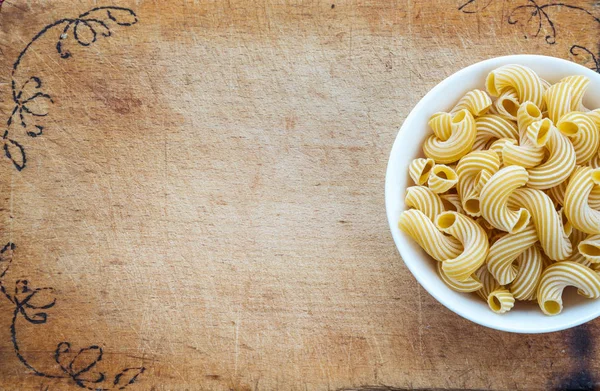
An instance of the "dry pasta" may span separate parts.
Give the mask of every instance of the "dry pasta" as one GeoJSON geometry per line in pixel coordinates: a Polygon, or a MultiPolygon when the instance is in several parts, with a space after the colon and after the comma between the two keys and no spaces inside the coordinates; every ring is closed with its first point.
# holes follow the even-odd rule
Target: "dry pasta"
{"type": "Polygon", "coordinates": [[[579,294],[589,298],[600,298],[600,109],[588,110],[582,102],[591,80],[583,76],[568,76],[553,84],[544,80],[528,67],[511,63],[491,71],[485,81],[486,91],[476,89],[466,92],[449,111],[433,114],[428,123],[432,133],[423,144],[424,157],[414,159],[408,166],[409,175],[415,185],[407,189],[405,196],[406,211],[401,213],[397,226],[436,261],[439,278],[449,289],[466,294],[475,292],[497,315],[511,311],[518,301],[536,300],[545,315],[557,315],[563,310],[562,294],[565,286],[576,286],[579,294]]]}
{"type": "Polygon", "coordinates": [[[568,286],[574,286],[578,288],[578,293],[583,296],[589,298],[598,298],[600,295],[600,275],[588,267],[572,262],[564,261],[566,262],[558,262],[547,267],[543,272],[537,293],[537,297],[538,303],[543,312],[548,315],[556,315],[560,313],[563,307],[562,296],[563,290],[568,286]]]}

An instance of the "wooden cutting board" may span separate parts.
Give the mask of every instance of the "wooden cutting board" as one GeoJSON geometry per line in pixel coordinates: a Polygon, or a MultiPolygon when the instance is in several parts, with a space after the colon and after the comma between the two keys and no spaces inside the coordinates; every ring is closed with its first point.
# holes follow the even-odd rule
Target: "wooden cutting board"
{"type": "Polygon", "coordinates": [[[5,296],[0,298],[0,390],[130,389],[135,390],[217,390],[592,389],[600,380],[599,322],[548,335],[513,335],[480,327],[450,312],[421,289],[398,255],[386,222],[383,189],[388,153],[404,117],[430,88],[464,66],[489,57],[520,53],[537,53],[567,58],[597,70],[600,7],[593,1],[565,1],[561,7],[542,0],[382,1],[73,1],[7,0],[0,11],[0,112],[8,133],[3,133],[0,166],[0,242],[4,248],[0,263],[5,296]]]}

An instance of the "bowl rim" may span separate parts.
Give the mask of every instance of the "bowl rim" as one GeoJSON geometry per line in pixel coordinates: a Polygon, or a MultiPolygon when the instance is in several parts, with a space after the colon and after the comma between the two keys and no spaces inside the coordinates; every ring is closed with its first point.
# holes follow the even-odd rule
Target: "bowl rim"
{"type": "Polygon", "coordinates": [[[516,333],[531,334],[554,332],[568,329],[590,321],[600,316],[600,310],[591,311],[589,315],[579,317],[569,322],[568,320],[563,323],[540,324],[535,328],[526,328],[479,319],[461,306],[453,304],[450,300],[432,290],[415,269],[414,263],[410,261],[407,262],[402,254],[402,245],[399,240],[399,230],[390,206],[392,197],[399,196],[391,193],[391,178],[393,174],[392,162],[397,154],[401,152],[403,143],[408,136],[408,132],[404,131],[405,125],[417,117],[424,107],[432,100],[449,84],[455,79],[468,74],[479,68],[499,66],[511,63],[519,64],[524,62],[541,61],[549,61],[556,65],[565,65],[578,68],[578,72],[590,78],[600,78],[599,74],[584,66],[565,59],[549,56],[533,54],[519,54],[494,57],[474,63],[455,72],[441,81],[424,95],[405,118],[397,134],[391,149],[386,170],[384,195],[385,197],[386,213],[391,234],[397,249],[404,263],[421,287],[448,309],[462,317],[475,323],[496,330],[516,333]]]}

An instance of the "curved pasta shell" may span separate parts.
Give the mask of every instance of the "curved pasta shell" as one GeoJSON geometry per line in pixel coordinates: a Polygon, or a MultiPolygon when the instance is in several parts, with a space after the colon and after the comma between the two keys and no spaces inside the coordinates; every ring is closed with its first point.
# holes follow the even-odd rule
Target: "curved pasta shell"
{"type": "Polygon", "coordinates": [[[512,282],[516,277],[518,273],[518,269],[513,264],[518,257],[529,248],[533,246],[538,240],[537,232],[533,224],[529,224],[523,231],[517,233],[505,235],[494,243],[490,248],[486,262],[489,271],[501,285],[506,285],[512,282]]]}
{"type": "Polygon", "coordinates": [[[433,221],[439,213],[444,212],[444,206],[442,201],[437,194],[427,187],[423,186],[413,186],[406,189],[405,203],[408,207],[417,209],[424,213],[429,218],[433,221]]]}
{"type": "Polygon", "coordinates": [[[592,263],[581,254],[578,248],[580,243],[587,238],[588,235],[576,229],[573,229],[569,238],[572,245],[573,251],[569,257],[564,260],[578,263],[589,267],[592,263]]]}
{"type": "Polygon", "coordinates": [[[458,176],[457,191],[461,199],[463,210],[471,216],[476,217],[480,215],[480,210],[479,193],[477,186],[482,171],[493,173],[497,171],[500,165],[500,161],[497,154],[493,151],[475,151],[468,154],[461,159],[457,165],[456,170],[458,176]]]}
{"type": "Polygon", "coordinates": [[[600,183],[600,169],[593,169],[589,167],[579,167],[571,177],[565,193],[564,202],[564,213],[575,229],[590,234],[595,234],[600,233],[600,212],[593,209],[589,206],[588,201],[589,196],[594,186],[600,183]]]}
{"type": "Polygon", "coordinates": [[[444,141],[448,140],[451,136],[452,132],[452,115],[448,113],[438,112],[433,115],[428,122],[429,127],[433,130],[434,135],[441,140],[444,141]]]}
{"type": "Polygon", "coordinates": [[[544,94],[544,98],[548,111],[548,116],[555,124],[566,114],[572,110],[573,98],[573,87],[571,84],[564,82],[560,82],[553,85],[546,90],[544,94]]]}
{"type": "Polygon", "coordinates": [[[443,270],[449,278],[459,281],[465,281],[484,263],[488,250],[488,239],[486,234],[482,227],[466,216],[453,212],[444,212],[436,218],[436,225],[441,231],[451,235],[463,244],[464,250],[460,255],[452,259],[448,259],[444,261],[442,266],[443,270]]]}
{"type": "Polygon", "coordinates": [[[538,303],[543,312],[547,315],[558,315],[563,309],[562,294],[565,287],[570,286],[574,286],[578,288],[578,293],[588,298],[596,298],[600,297],[600,274],[585,266],[572,262],[558,262],[547,267],[544,271],[541,278],[537,293],[538,303]]]}
{"type": "Polygon", "coordinates": [[[600,234],[588,235],[583,241],[578,244],[578,249],[579,253],[585,257],[590,263],[600,263],[600,234]]]}
{"type": "Polygon", "coordinates": [[[543,258],[541,252],[538,247],[534,245],[526,249],[517,259],[517,267],[518,271],[516,276],[510,285],[510,290],[516,300],[533,300],[540,280],[543,268],[543,258]]]}
{"type": "Polygon", "coordinates": [[[502,160],[505,165],[517,165],[526,168],[532,168],[538,166],[543,160],[545,156],[545,152],[544,148],[527,145],[516,145],[516,144],[506,142],[502,151],[502,160]]]}
{"type": "Polygon", "coordinates": [[[517,121],[517,112],[519,108],[520,104],[517,92],[512,89],[508,89],[501,93],[493,104],[490,112],[501,116],[509,120],[513,121],[517,121]]]}
{"type": "Polygon", "coordinates": [[[534,122],[541,120],[543,118],[542,113],[538,106],[532,102],[526,101],[521,104],[517,112],[517,116],[518,134],[520,143],[524,143],[524,138],[525,132],[530,125],[534,122]]]}
{"type": "Polygon", "coordinates": [[[456,106],[452,109],[450,113],[453,114],[461,110],[465,109],[469,111],[473,116],[480,116],[486,113],[492,104],[492,100],[485,92],[478,89],[476,89],[466,93],[459,101],[456,106]]]}
{"type": "Polygon", "coordinates": [[[530,101],[539,107],[542,105],[545,85],[540,77],[531,69],[522,65],[512,64],[500,67],[489,73],[486,79],[486,89],[491,96],[498,96],[503,92],[511,88],[516,91],[520,102],[530,101]]]}
{"type": "Polygon", "coordinates": [[[426,156],[433,159],[437,163],[447,164],[457,161],[471,150],[475,140],[476,134],[476,130],[475,121],[472,115],[469,111],[463,109],[455,114],[452,118],[452,132],[449,138],[445,140],[436,136],[435,134],[427,138],[423,146],[423,151],[426,156]]]}
{"type": "Polygon", "coordinates": [[[583,105],[583,97],[589,85],[590,81],[587,77],[580,75],[575,75],[571,76],[568,76],[559,81],[564,82],[570,85],[572,93],[571,102],[571,111],[583,111],[586,109],[583,105]]]}
{"type": "Polygon", "coordinates": [[[443,263],[438,261],[437,266],[438,273],[446,285],[450,287],[454,291],[467,293],[470,292],[474,292],[482,288],[482,284],[474,274],[464,281],[459,281],[452,279],[446,275],[442,267],[443,263]]]}
{"type": "Polygon", "coordinates": [[[557,128],[565,135],[569,137],[573,145],[576,157],[576,165],[582,165],[588,163],[593,157],[597,155],[600,144],[600,135],[596,126],[591,117],[584,113],[580,112],[571,112],[564,115],[557,124],[557,128]]]}
{"type": "Polygon", "coordinates": [[[485,265],[476,271],[475,275],[478,279],[481,282],[482,286],[480,290],[476,291],[477,295],[487,302],[489,296],[491,292],[500,288],[501,286],[494,278],[489,272],[485,265]]]}
{"type": "Polygon", "coordinates": [[[596,210],[600,210],[600,185],[595,185],[592,189],[589,195],[588,200],[588,204],[591,208],[596,210]]]}
{"type": "Polygon", "coordinates": [[[535,226],[541,246],[548,257],[553,260],[562,260],[568,257],[572,251],[572,246],[565,232],[561,215],[555,209],[551,199],[543,191],[527,188],[521,188],[515,190],[511,195],[509,202],[510,206],[516,208],[518,207],[527,209],[531,213],[531,218],[535,226]]]}
{"type": "Polygon", "coordinates": [[[493,142],[489,147],[489,151],[494,151],[498,156],[500,163],[502,164],[504,163],[502,154],[504,149],[507,144],[515,145],[517,144],[516,140],[503,138],[504,139],[499,139],[493,142]]]}
{"type": "Polygon", "coordinates": [[[515,299],[510,291],[504,288],[500,288],[491,292],[487,300],[489,308],[494,312],[500,314],[505,313],[509,311],[514,307],[515,299]]]}
{"type": "Polygon", "coordinates": [[[545,162],[536,167],[528,169],[529,177],[528,186],[535,189],[548,189],[558,185],[569,177],[575,168],[576,157],[572,143],[554,127],[552,127],[551,133],[545,147],[547,148],[549,156],[545,162]]]}
{"type": "Polygon", "coordinates": [[[440,195],[440,200],[441,199],[444,206],[444,210],[447,211],[454,211],[460,213],[464,213],[459,195],[457,194],[442,194],[444,195],[440,195]]]}
{"type": "Polygon", "coordinates": [[[434,166],[429,177],[428,182],[429,188],[434,192],[439,194],[444,193],[456,185],[458,181],[458,177],[455,171],[451,168],[445,165],[438,164],[434,166]]]}
{"type": "Polygon", "coordinates": [[[420,211],[415,209],[404,211],[400,216],[398,226],[401,230],[407,234],[414,240],[434,259],[440,262],[449,259],[453,259],[460,255],[463,251],[462,243],[453,237],[445,235],[439,231],[433,222],[424,214],[420,211]]]}
{"type": "Polygon", "coordinates": [[[417,158],[412,161],[409,167],[409,175],[415,184],[420,185],[424,185],[428,181],[431,170],[435,164],[434,159],[424,158],[417,158]]]}
{"type": "Polygon", "coordinates": [[[481,190],[480,197],[481,214],[488,222],[496,228],[508,232],[515,233],[524,229],[528,224],[530,217],[529,211],[522,208],[517,211],[509,208],[507,204],[510,196],[516,189],[523,186],[527,183],[528,177],[527,171],[523,168],[518,166],[508,166],[498,171],[492,176],[481,190]]]}

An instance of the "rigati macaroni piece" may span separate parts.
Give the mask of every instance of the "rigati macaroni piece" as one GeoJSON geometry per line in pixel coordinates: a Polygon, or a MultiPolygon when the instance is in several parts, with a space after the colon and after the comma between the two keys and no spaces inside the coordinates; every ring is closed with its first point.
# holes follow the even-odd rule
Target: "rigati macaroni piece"
{"type": "Polygon", "coordinates": [[[586,77],[575,75],[550,83],[525,66],[512,64],[491,71],[485,81],[486,92],[478,89],[470,90],[448,111],[435,113],[428,122],[433,134],[422,144],[425,157],[414,158],[409,167],[409,175],[415,185],[408,188],[405,197],[406,211],[402,212],[398,226],[435,260],[439,276],[449,289],[463,293],[476,293],[497,315],[510,311],[520,301],[536,300],[544,314],[555,315],[562,311],[562,293],[566,286],[576,286],[584,297],[596,298],[600,297],[600,109],[588,110],[582,101],[591,81],[586,77]]]}
{"type": "MultiPolygon", "coordinates": [[[[423,146],[423,150],[426,156],[432,159],[437,163],[447,164],[452,163],[457,161],[471,150],[475,140],[476,134],[476,128],[475,121],[471,113],[467,110],[463,109],[452,116],[451,123],[451,131],[450,136],[446,139],[433,135],[426,140],[423,146]]],[[[442,136],[446,134],[441,132],[442,136]]]]}
{"type": "Polygon", "coordinates": [[[543,272],[537,293],[537,300],[543,312],[548,315],[557,315],[563,310],[562,294],[564,289],[568,286],[573,286],[578,288],[578,293],[585,297],[594,299],[600,297],[600,274],[587,267],[573,262],[566,261],[555,263],[546,268],[543,272]]]}
{"type": "Polygon", "coordinates": [[[600,211],[595,210],[590,207],[587,200],[594,186],[600,184],[600,169],[593,169],[589,167],[579,167],[570,179],[565,193],[564,202],[564,212],[567,218],[576,229],[589,234],[596,234],[600,233],[600,211]]]}

